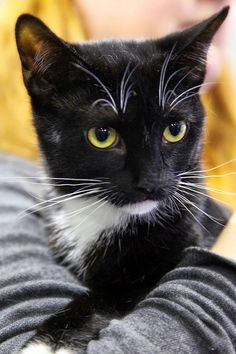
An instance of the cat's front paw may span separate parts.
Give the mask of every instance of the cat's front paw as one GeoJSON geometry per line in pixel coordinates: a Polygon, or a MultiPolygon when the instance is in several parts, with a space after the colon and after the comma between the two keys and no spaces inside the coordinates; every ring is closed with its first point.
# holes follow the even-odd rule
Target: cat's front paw
{"type": "Polygon", "coordinates": [[[76,354],[83,353],[82,351],[76,350],[76,352],[70,349],[67,349],[62,347],[57,349],[53,349],[50,345],[44,343],[36,342],[32,342],[28,344],[19,354],[76,354]]]}

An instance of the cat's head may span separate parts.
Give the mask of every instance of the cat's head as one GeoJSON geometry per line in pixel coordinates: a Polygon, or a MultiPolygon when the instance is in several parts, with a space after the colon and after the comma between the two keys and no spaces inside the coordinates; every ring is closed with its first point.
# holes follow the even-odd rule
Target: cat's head
{"type": "Polygon", "coordinates": [[[204,119],[204,112],[198,94],[205,77],[207,52],[213,37],[227,15],[229,8],[225,8],[217,14],[191,28],[157,40],[116,40],[70,44],[60,39],[53,33],[38,19],[29,15],[23,15],[17,20],[16,35],[18,49],[21,59],[25,84],[31,97],[35,125],[40,145],[50,176],[61,184],[75,184],[71,186],[58,186],[58,190],[64,193],[83,191],[87,198],[95,196],[124,208],[127,213],[138,214],[151,210],[159,203],[165,202],[175,193],[181,173],[199,167],[204,119]]]}

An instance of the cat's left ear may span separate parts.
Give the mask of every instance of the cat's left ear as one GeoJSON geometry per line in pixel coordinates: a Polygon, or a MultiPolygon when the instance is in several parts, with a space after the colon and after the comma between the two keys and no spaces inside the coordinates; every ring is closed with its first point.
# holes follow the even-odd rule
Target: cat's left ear
{"type": "MultiPolygon", "coordinates": [[[[175,68],[185,69],[189,73],[188,78],[191,84],[201,84],[204,79],[206,71],[206,63],[208,51],[213,38],[217,31],[224,21],[228,14],[229,10],[229,6],[222,8],[222,10],[211,17],[194,26],[183,31],[169,36],[169,40],[160,44],[165,46],[168,42],[168,48],[163,48],[169,52],[172,50],[172,59],[175,64],[175,68]]],[[[181,74],[183,74],[182,70],[181,74]]]]}

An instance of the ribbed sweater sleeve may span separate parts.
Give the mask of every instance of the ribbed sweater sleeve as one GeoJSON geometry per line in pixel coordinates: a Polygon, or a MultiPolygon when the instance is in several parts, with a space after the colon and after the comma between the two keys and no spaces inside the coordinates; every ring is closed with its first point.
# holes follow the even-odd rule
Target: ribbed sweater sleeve
{"type": "Polygon", "coordinates": [[[182,262],[172,271],[165,276],[154,290],[137,307],[133,312],[122,320],[112,320],[109,327],[101,331],[99,340],[90,342],[87,350],[88,354],[122,354],[126,353],[133,354],[208,354],[212,353],[223,354],[231,354],[236,353],[236,264],[202,249],[194,248],[189,248],[184,253],[182,262]]]}
{"type": "Polygon", "coordinates": [[[37,213],[30,213],[23,215],[23,211],[40,202],[36,196],[40,194],[40,189],[37,178],[33,180],[28,178],[39,174],[38,169],[24,160],[1,154],[0,159],[0,354],[9,354],[16,353],[33,334],[38,327],[50,316],[66,306],[71,300],[83,290],[76,279],[63,267],[54,263],[52,255],[50,254],[43,222],[37,213]],[[24,179],[18,179],[21,175],[24,179]]]}

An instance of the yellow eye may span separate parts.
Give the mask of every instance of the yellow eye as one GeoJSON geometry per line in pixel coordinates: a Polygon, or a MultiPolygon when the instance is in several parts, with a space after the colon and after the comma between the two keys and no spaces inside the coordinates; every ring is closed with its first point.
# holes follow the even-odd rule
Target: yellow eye
{"type": "Polygon", "coordinates": [[[94,147],[102,149],[106,149],[112,147],[117,142],[118,136],[116,130],[110,127],[95,127],[97,128],[92,128],[87,132],[87,136],[88,140],[94,147]]]}
{"type": "Polygon", "coordinates": [[[187,124],[183,121],[178,121],[180,122],[175,122],[168,125],[164,131],[163,136],[166,141],[171,143],[175,143],[178,142],[183,139],[186,134],[187,130],[187,124]]]}

